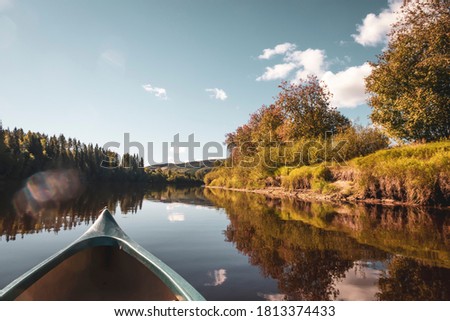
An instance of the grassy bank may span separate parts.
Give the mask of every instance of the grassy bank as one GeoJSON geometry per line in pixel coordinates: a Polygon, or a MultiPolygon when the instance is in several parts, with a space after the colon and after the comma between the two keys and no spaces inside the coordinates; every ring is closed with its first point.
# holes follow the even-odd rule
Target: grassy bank
{"type": "Polygon", "coordinates": [[[412,145],[381,150],[366,156],[352,159],[345,164],[338,165],[329,163],[298,167],[283,167],[273,170],[268,170],[260,166],[248,168],[238,166],[232,167],[219,167],[205,176],[205,184],[209,186],[218,186],[230,188],[257,189],[280,186],[286,191],[295,192],[306,191],[323,195],[328,195],[332,198],[338,200],[356,201],[361,200],[376,200],[388,202],[399,202],[407,204],[434,205],[450,205],[450,141],[433,143],[412,145]]]}

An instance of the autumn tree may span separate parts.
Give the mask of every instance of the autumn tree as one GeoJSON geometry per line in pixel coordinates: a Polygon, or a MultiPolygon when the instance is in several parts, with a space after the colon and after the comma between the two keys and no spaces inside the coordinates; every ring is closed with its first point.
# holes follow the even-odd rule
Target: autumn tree
{"type": "Polygon", "coordinates": [[[295,140],[303,138],[312,138],[323,137],[327,131],[335,133],[349,126],[351,122],[334,107],[330,104],[331,94],[326,85],[320,82],[316,76],[311,75],[305,80],[301,80],[297,83],[292,83],[284,82],[280,85],[281,91],[278,96],[275,104],[283,110],[286,119],[280,132],[285,140],[295,140]]]}
{"type": "Polygon", "coordinates": [[[432,141],[450,137],[450,13],[447,1],[433,1],[407,5],[401,14],[401,18],[394,24],[389,36],[388,48],[378,58],[378,62],[372,63],[373,71],[366,79],[366,88],[370,94],[369,103],[372,107],[371,120],[376,124],[380,124],[391,137],[406,141],[432,141]]]}
{"type": "Polygon", "coordinates": [[[242,147],[239,151],[245,155],[253,154],[256,150],[258,146],[268,146],[274,143],[279,142],[281,138],[278,132],[279,129],[283,123],[284,117],[282,110],[276,105],[273,104],[268,106],[264,105],[254,113],[250,115],[248,123],[237,128],[235,132],[226,135],[226,144],[231,148],[238,146],[242,147]]]}
{"type": "Polygon", "coordinates": [[[250,119],[247,124],[238,127],[236,131],[227,135],[226,143],[235,146],[241,146],[245,143],[251,146],[250,142],[256,143],[260,146],[267,146],[274,142],[290,141],[294,141],[306,138],[324,138],[326,132],[339,133],[350,126],[350,121],[332,106],[330,102],[331,95],[325,84],[321,83],[316,76],[308,76],[307,80],[301,80],[297,83],[282,82],[280,86],[281,90],[274,103],[268,106],[264,105],[254,113],[250,115],[250,119]]]}

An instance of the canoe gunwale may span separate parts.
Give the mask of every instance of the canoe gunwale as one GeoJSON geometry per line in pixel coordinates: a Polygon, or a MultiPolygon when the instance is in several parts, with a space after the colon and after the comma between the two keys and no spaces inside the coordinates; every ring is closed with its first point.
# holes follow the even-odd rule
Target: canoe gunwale
{"type": "Polygon", "coordinates": [[[118,247],[141,263],[158,277],[176,296],[179,300],[194,301],[201,301],[205,300],[201,294],[176,272],[159,259],[130,238],[125,233],[116,222],[108,210],[104,209],[92,226],[79,238],[71,244],[56,253],[17,278],[0,291],[0,301],[5,300],[13,300],[39,279],[62,262],[73,255],[86,249],[101,246],[109,246],[118,247]]]}

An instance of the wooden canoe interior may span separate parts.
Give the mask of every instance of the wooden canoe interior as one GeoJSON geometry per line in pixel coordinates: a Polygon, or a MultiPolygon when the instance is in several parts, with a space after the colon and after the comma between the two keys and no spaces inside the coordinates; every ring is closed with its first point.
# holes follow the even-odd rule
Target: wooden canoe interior
{"type": "Polygon", "coordinates": [[[15,299],[18,300],[44,300],[48,301],[65,300],[71,301],[76,300],[107,300],[111,301],[120,300],[178,300],[172,292],[155,274],[134,258],[118,248],[110,246],[100,246],[81,251],[68,258],[39,279],[15,299]]]}

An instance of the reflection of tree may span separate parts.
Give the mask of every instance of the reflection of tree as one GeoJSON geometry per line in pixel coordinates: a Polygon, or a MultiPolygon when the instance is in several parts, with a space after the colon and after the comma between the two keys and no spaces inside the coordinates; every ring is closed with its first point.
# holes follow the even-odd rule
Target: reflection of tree
{"type": "Polygon", "coordinates": [[[297,220],[325,230],[343,232],[355,239],[360,243],[369,245],[385,251],[419,259],[430,264],[450,268],[450,217],[448,210],[416,207],[385,206],[377,205],[359,205],[333,206],[329,204],[305,202],[294,199],[284,199],[277,205],[280,209],[279,216],[285,220],[297,220]]]}
{"type": "Polygon", "coordinates": [[[38,233],[42,231],[57,231],[71,229],[80,224],[88,224],[96,218],[102,208],[106,206],[113,211],[119,204],[123,212],[136,212],[142,205],[143,196],[145,193],[145,189],[134,186],[101,186],[90,186],[85,189],[83,193],[74,199],[58,202],[48,202],[40,204],[38,208],[33,211],[26,210],[22,211],[16,207],[14,208],[11,203],[11,196],[0,205],[0,236],[5,236],[6,240],[14,240],[17,235],[22,235],[32,233],[38,233]]]}
{"type": "Polygon", "coordinates": [[[449,284],[450,276],[450,270],[444,268],[432,267],[414,260],[402,257],[394,257],[389,265],[389,272],[379,279],[379,285],[380,291],[377,295],[379,299],[384,300],[450,300],[450,288],[449,284]]]}
{"type": "Polygon", "coordinates": [[[392,256],[384,251],[417,258],[417,260],[394,256],[389,266],[389,272],[379,281],[380,291],[378,297],[383,300],[449,299],[448,282],[450,278],[448,242],[449,218],[445,211],[432,210],[413,207],[385,207],[374,205],[359,205],[336,207],[327,204],[304,202],[290,199],[274,200],[255,194],[209,189],[204,194],[217,205],[226,209],[231,222],[225,233],[227,240],[234,243],[237,249],[248,256],[251,264],[260,266],[263,275],[278,279],[280,291],[287,295],[287,299],[308,300],[319,300],[333,298],[338,294],[335,284],[357,260],[382,260],[392,256]]]}
{"type": "Polygon", "coordinates": [[[0,193],[1,200],[0,205],[0,237],[4,236],[7,241],[15,239],[19,235],[49,231],[59,232],[61,230],[71,229],[80,224],[88,224],[96,218],[102,209],[106,206],[113,212],[118,206],[122,213],[135,213],[142,208],[144,198],[155,201],[184,202],[191,204],[211,204],[204,199],[201,188],[193,188],[177,189],[170,186],[156,190],[150,190],[143,185],[131,184],[99,186],[88,186],[81,195],[76,198],[62,202],[49,202],[41,204],[34,212],[26,211],[19,211],[12,206],[13,193],[0,193]]]}
{"type": "Polygon", "coordinates": [[[205,195],[217,205],[225,208],[230,220],[230,224],[225,232],[226,239],[234,243],[237,249],[248,256],[251,264],[260,266],[263,275],[278,279],[280,291],[285,294],[287,300],[324,300],[336,298],[338,291],[335,286],[336,282],[343,277],[345,272],[353,267],[355,260],[382,260],[387,258],[386,254],[370,247],[358,244],[355,240],[340,232],[324,230],[303,222],[294,220],[282,220],[278,206],[269,206],[263,196],[254,194],[238,193],[219,190],[206,190],[205,195]]]}
{"type": "Polygon", "coordinates": [[[191,204],[196,205],[212,206],[212,203],[205,197],[203,193],[203,189],[198,187],[189,187],[181,188],[169,185],[163,188],[157,189],[148,190],[145,196],[146,200],[165,202],[174,202],[191,204]]]}

